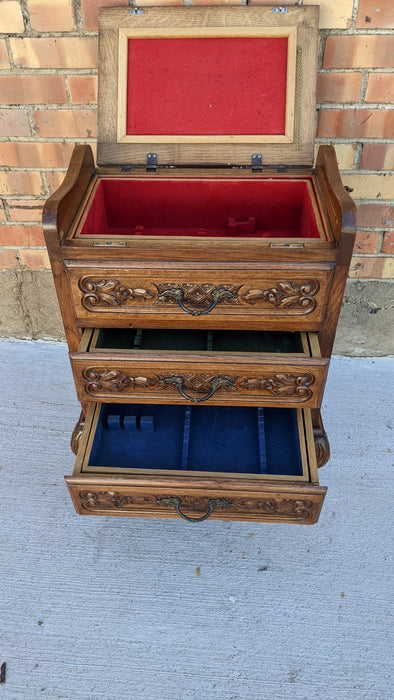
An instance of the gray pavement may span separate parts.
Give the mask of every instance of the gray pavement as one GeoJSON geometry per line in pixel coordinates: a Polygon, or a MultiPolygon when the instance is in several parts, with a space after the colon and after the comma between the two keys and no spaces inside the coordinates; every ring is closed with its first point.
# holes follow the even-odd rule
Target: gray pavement
{"type": "Polygon", "coordinates": [[[64,344],[2,341],[0,345],[1,396],[0,509],[0,663],[7,661],[7,681],[0,685],[0,700],[68,699],[73,700],[272,700],[389,700],[393,699],[392,658],[393,649],[392,478],[394,447],[394,360],[334,357],[331,367],[322,411],[332,448],[331,462],[320,471],[321,483],[329,487],[321,518],[315,527],[211,521],[196,525],[177,520],[84,517],[75,515],[62,478],[72,471],[74,458],[69,448],[69,438],[79,412],[64,344]]]}

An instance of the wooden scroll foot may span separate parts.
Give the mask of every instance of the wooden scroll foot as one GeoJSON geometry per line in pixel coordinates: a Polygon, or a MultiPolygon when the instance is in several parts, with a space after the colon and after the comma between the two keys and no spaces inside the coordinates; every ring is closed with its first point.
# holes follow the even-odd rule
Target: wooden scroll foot
{"type": "Polygon", "coordinates": [[[85,424],[85,418],[83,412],[81,412],[79,419],[73,431],[71,439],[71,448],[74,453],[77,454],[79,445],[80,438],[85,424]]]}
{"type": "Polygon", "coordinates": [[[328,439],[324,428],[323,423],[320,412],[319,410],[313,417],[313,429],[315,446],[317,461],[317,465],[319,468],[325,465],[329,459],[330,455],[330,448],[328,439]]]}

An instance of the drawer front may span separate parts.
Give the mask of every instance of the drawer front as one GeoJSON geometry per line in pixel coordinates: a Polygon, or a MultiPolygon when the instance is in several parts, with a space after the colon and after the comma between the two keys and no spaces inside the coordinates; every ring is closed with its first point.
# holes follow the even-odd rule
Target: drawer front
{"type": "Polygon", "coordinates": [[[311,524],[317,522],[323,502],[326,489],[319,486],[286,483],[282,485],[267,483],[246,489],[223,484],[213,487],[197,480],[193,489],[189,487],[191,479],[185,478],[183,486],[175,482],[173,485],[168,477],[167,483],[158,483],[150,487],[134,484],[131,479],[119,479],[97,475],[90,477],[73,476],[65,478],[76,510],[79,514],[169,518],[180,517],[195,523],[208,519],[311,524]]]}
{"type": "Polygon", "coordinates": [[[156,269],[136,270],[113,268],[83,268],[68,262],[72,298],[77,319],[84,326],[154,327],[195,328],[253,328],[257,327],[299,330],[317,330],[324,317],[331,282],[332,264],[299,265],[291,269],[276,265],[264,270],[193,270],[156,269]]]}
{"type": "Polygon", "coordinates": [[[266,357],[257,357],[252,360],[223,358],[215,362],[211,356],[204,358],[198,355],[174,359],[164,356],[158,359],[156,352],[151,360],[146,353],[137,359],[127,359],[124,355],[101,353],[99,358],[93,353],[71,353],[71,361],[80,402],[103,401],[113,403],[155,403],[190,404],[203,403],[221,405],[265,405],[283,407],[319,407],[324,389],[328,365],[328,359],[316,358],[266,357]]]}
{"type": "MultiPolygon", "coordinates": [[[[311,524],[317,521],[326,491],[318,482],[314,439],[310,411],[295,411],[291,421],[288,409],[253,409],[253,414],[259,414],[259,423],[245,421],[245,409],[225,408],[216,409],[216,418],[211,416],[212,425],[208,426],[201,414],[213,409],[201,408],[185,409],[183,429],[177,431],[176,424],[182,407],[171,407],[171,415],[163,408],[164,421],[159,425],[158,414],[152,419],[150,429],[139,430],[119,429],[107,422],[111,414],[97,404],[89,407],[85,425],[79,444],[74,474],[65,478],[77,512],[81,514],[181,518],[194,522],[201,522],[206,519],[288,522],[311,524]],[[232,417],[219,418],[219,411],[236,412],[235,424],[232,417]],[[171,441],[163,444],[166,440],[167,422],[172,432],[171,441]],[[218,431],[224,431],[223,441],[218,443],[218,431]],[[204,464],[210,471],[200,471],[204,464]]],[[[133,405],[130,413],[139,413],[133,405]]]]}

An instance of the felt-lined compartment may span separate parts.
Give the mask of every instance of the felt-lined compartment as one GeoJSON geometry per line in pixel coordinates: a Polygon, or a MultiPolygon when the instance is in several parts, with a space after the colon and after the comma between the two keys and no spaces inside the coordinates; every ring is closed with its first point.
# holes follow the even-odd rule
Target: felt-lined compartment
{"type": "Polygon", "coordinates": [[[242,238],[325,238],[317,210],[313,205],[311,193],[307,180],[249,180],[189,179],[153,180],[118,178],[99,178],[77,231],[77,236],[184,236],[242,238]]]}
{"type": "Polygon", "coordinates": [[[240,331],[173,329],[131,329],[103,328],[98,331],[96,340],[92,344],[90,350],[108,350],[112,349],[129,350],[201,351],[215,352],[290,353],[303,353],[301,334],[296,332],[268,331],[240,331]]]}
{"type": "Polygon", "coordinates": [[[168,405],[134,405],[102,404],[92,446],[85,471],[94,471],[95,466],[116,469],[153,469],[178,470],[194,472],[226,472],[242,474],[262,474],[275,476],[303,477],[303,470],[296,409],[196,406],[188,407],[168,405]]]}
{"type": "Polygon", "coordinates": [[[138,135],[205,135],[220,134],[224,135],[263,134],[272,135],[285,133],[286,86],[288,42],[287,37],[215,37],[161,38],[129,38],[128,43],[126,133],[138,135]]]}

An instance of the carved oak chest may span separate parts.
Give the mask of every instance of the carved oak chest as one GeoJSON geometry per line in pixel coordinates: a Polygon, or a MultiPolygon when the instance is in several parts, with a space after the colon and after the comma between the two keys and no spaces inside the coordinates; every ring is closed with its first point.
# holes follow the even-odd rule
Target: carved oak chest
{"type": "Polygon", "coordinates": [[[341,183],[333,147],[321,146],[314,164],[314,115],[319,9],[315,7],[218,7],[186,8],[102,9],[99,36],[99,128],[97,168],[89,146],[76,146],[65,181],[44,207],[44,228],[82,412],[71,442],[77,457],[74,473],[65,478],[78,513],[183,518],[196,522],[207,518],[310,523],[317,521],[325,493],[316,472],[328,459],[328,444],[319,412],[354,240],[356,208],[341,183]]]}

